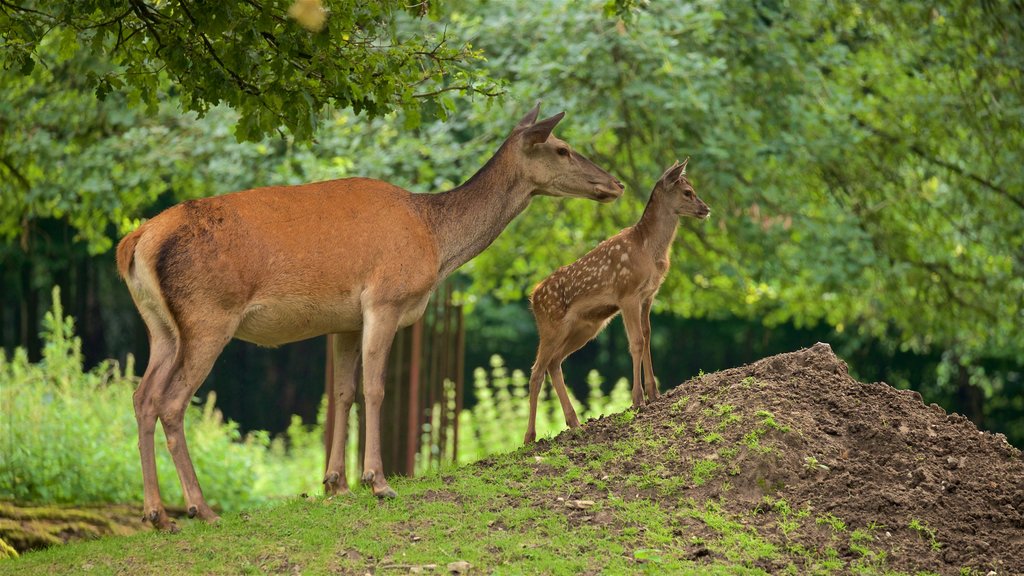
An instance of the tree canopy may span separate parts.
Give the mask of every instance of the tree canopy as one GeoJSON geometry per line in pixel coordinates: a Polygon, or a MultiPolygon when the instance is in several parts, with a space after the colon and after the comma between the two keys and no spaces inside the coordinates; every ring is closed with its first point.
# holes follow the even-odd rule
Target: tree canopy
{"type": "Polygon", "coordinates": [[[1024,12],[1013,2],[863,0],[858,2],[702,0],[671,2],[520,0],[489,2],[454,0],[426,4],[332,2],[324,31],[311,33],[287,17],[289,2],[236,0],[221,3],[113,1],[53,3],[0,0],[3,75],[0,81],[0,233],[7,253],[23,252],[37,219],[65,220],[95,254],[109,249],[116,237],[168,202],[255,186],[359,175],[377,177],[426,193],[465,181],[494,151],[515,121],[538,98],[548,112],[568,111],[557,133],[628,184],[626,196],[613,206],[539,198],[486,252],[462,269],[472,281],[464,296],[520,300],[536,281],[636,219],[655,179],[673,160],[690,156],[689,176],[714,212],[709,223],[685,222],[673,251],[673,270],[658,299],[660,311],[688,318],[752,320],[766,325],[829,326],[855,343],[881,342],[888,350],[944,355],[938,380],[965,379],[995,396],[1020,379],[1019,370],[993,369],[993,363],[1024,364],[1024,344],[1018,330],[1024,315],[1024,84],[1024,12]]]}
{"type": "Polygon", "coordinates": [[[339,0],[331,3],[325,27],[313,33],[288,16],[292,0],[232,0],[223,2],[115,0],[52,3],[30,0],[0,1],[0,25],[6,42],[0,58],[4,68],[28,74],[37,66],[49,67],[80,52],[104,56],[109,66],[85,71],[80,83],[102,100],[115,91],[125,93],[133,105],[144,104],[151,113],[157,109],[168,77],[182,108],[202,114],[222,102],[239,112],[236,131],[239,139],[256,140],[284,127],[299,140],[309,140],[326,108],[348,108],[372,117],[402,109],[410,119],[418,118],[424,106],[443,116],[448,100],[435,97],[450,92],[495,94],[497,89],[471,65],[480,56],[467,44],[452,44],[442,31],[434,33],[394,25],[400,13],[420,17],[427,15],[430,2],[339,0]]]}

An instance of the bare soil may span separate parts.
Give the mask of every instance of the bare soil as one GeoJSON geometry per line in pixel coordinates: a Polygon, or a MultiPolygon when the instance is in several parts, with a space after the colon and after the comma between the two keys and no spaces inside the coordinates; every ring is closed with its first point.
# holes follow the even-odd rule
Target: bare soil
{"type": "MultiPolygon", "coordinates": [[[[612,485],[627,498],[647,498],[670,510],[684,502],[714,502],[788,549],[822,550],[832,547],[846,565],[861,553],[851,549],[851,537],[836,538],[858,529],[873,537],[867,546],[885,553],[885,569],[959,574],[961,569],[1002,574],[1024,574],[1024,466],[1020,450],[1008,444],[1003,435],[980,431],[966,418],[923,403],[920,394],[881,383],[860,383],[849,376],[846,364],[821,342],[810,348],[770,357],[748,365],[694,378],[640,410],[629,426],[622,426],[620,415],[589,422],[580,431],[537,444],[536,453],[545,453],[558,446],[576,466],[587,466],[603,446],[610,447],[650,434],[656,442],[639,442],[631,457],[612,459],[602,465],[607,484],[585,481],[576,487],[573,498],[601,500],[612,485]],[[794,513],[802,508],[811,511],[798,530],[785,531],[783,522],[796,516],[779,514],[782,499],[794,513]],[[677,478],[680,489],[648,488],[637,477],[677,478]],[[716,469],[707,480],[694,472],[703,465],[716,469]]],[[[713,555],[693,534],[715,538],[715,529],[694,519],[679,527],[680,542],[693,542],[690,558],[711,560],[713,555]]],[[[772,574],[784,567],[767,560],[760,567],[772,574]]],[[[601,521],[581,512],[582,521],[601,521]]]]}

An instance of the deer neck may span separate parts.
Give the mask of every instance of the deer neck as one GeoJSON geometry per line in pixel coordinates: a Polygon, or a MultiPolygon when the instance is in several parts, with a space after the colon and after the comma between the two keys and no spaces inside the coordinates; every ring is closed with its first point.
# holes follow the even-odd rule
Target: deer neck
{"type": "Polygon", "coordinates": [[[533,189],[517,172],[503,156],[500,149],[491,160],[464,184],[446,192],[431,194],[415,195],[421,210],[436,239],[440,260],[440,278],[446,277],[457,268],[480,253],[495,240],[511,221],[527,207],[532,196],[533,189]]]}
{"type": "Polygon", "coordinates": [[[637,232],[643,240],[643,244],[649,251],[652,257],[656,259],[663,257],[670,247],[676,235],[679,223],[679,217],[656,190],[648,203],[643,214],[635,227],[637,232]]]}

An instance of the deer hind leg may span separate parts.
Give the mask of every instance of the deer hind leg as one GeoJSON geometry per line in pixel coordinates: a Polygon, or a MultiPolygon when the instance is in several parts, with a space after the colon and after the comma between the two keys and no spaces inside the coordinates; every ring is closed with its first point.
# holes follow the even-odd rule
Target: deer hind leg
{"type": "Polygon", "coordinates": [[[348,426],[348,420],[356,392],[358,362],[360,353],[361,336],[360,332],[334,334],[333,342],[334,367],[332,393],[336,395],[335,413],[331,416],[334,420],[330,458],[323,482],[327,495],[347,493],[349,490],[346,471],[346,450],[348,426]]]}
{"type": "Polygon", "coordinates": [[[384,395],[384,381],[387,359],[397,328],[399,314],[397,309],[385,308],[383,309],[371,309],[364,313],[364,325],[362,335],[363,387],[366,417],[365,434],[366,440],[362,481],[371,486],[373,494],[381,498],[392,498],[398,495],[390,487],[384,477],[380,441],[380,411],[384,395]]]}
{"type": "Polygon", "coordinates": [[[155,456],[154,434],[158,415],[158,402],[173,375],[176,352],[176,342],[171,334],[161,326],[148,327],[150,335],[150,355],[146,371],[133,395],[133,401],[138,427],[138,442],[144,486],[144,512],[143,521],[149,521],[156,529],[177,531],[177,526],[167,515],[160,495],[155,456]]]}
{"type": "Polygon", "coordinates": [[[622,303],[621,307],[622,315],[629,343],[629,349],[633,365],[632,404],[634,409],[644,405],[644,400],[641,375],[644,344],[641,316],[641,302],[636,300],[631,300],[622,303]]]}
{"type": "Polygon", "coordinates": [[[649,298],[643,302],[641,312],[644,353],[643,359],[644,375],[644,384],[648,402],[652,401],[659,397],[657,382],[654,373],[650,347],[651,341],[651,333],[650,314],[653,298],[649,298]]]}
{"type": "Polygon", "coordinates": [[[219,517],[209,506],[205,500],[190,457],[184,432],[184,415],[191,399],[208,375],[215,361],[231,337],[232,332],[224,322],[221,330],[209,330],[210,323],[204,324],[207,328],[205,337],[182,338],[178,367],[158,403],[159,417],[166,436],[168,449],[175,465],[183,491],[187,512],[190,518],[198,517],[208,522],[215,522],[219,517]]]}

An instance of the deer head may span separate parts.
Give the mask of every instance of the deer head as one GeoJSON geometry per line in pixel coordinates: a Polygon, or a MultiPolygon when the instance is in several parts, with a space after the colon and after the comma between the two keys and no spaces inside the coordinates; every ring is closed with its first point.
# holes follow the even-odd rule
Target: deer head
{"type": "Polygon", "coordinates": [[[659,180],[655,189],[655,193],[662,195],[678,216],[689,216],[704,219],[710,215],[710,209],[696,194],[690,182],[686,176],[686,168],[689,158],[681,162],[675,161],[672,166],[666,170],[659,180]]]}
{"type": "Polygon", "coordinates": [[[552,131],[564,115],[564,111],[543,120],[537,121],[540,107],[539,101],[532,110],[525,115],[507,139],[509,151],[516,156],[516,162],[525,176],[535,188],[534,195],[586,198],[609,203],[623,194],[623,184],[582,155],[572,149],[569,144],[553,135],[552,131]]]}

